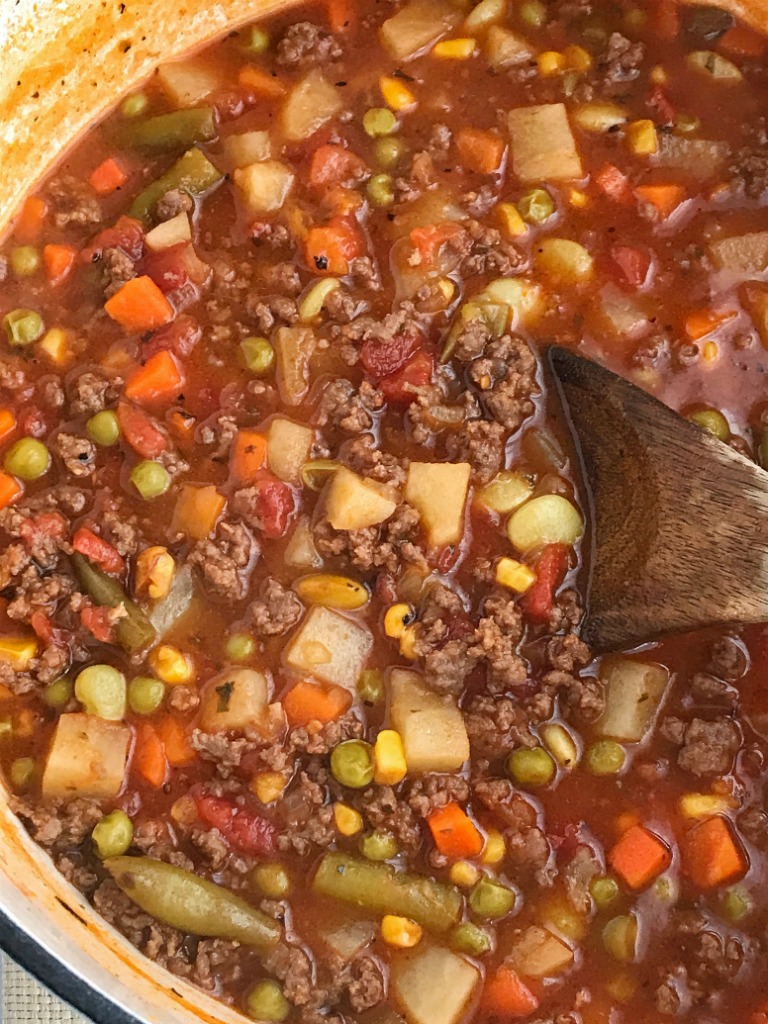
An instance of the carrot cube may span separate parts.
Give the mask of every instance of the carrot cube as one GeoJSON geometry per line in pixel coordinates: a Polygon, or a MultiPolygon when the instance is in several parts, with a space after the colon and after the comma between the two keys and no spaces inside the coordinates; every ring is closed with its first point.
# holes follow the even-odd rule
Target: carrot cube
{"type": "Polygon", "coordinates": [[[608,863],[614,871],[629,888],[635,890],[643,889],[668,867],[671,861],[671,855],[666,845],[653,833],[641,825],[634,825],[623,833],[608,855],[608,863]]]}
{"type": "Polygon", "coordinates": [[[734,882],[745,874],[748,866],[747,857],[735,836],[729,823],[724,817],[716,816],[703,821],[689,832],[682,850],[684,870],[695,886],[701,889],[710,889],[734,882]]]}

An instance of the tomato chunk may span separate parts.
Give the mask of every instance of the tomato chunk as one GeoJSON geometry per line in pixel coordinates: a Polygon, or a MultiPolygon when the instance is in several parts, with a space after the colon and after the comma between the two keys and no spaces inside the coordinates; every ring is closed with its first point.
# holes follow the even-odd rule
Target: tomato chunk
{"type": "Polygon", "coordinates": [[[408,362],[395,372],[382,379],[380,383],[380,387],[389,403],[402,405],[409,404],[416,398],[416,389],[429,383],[432,379],[433,365],[433,359],[430,353],[422,349],[415,354],[408,362]]]}
{"type": "Polygon", "coordinates": [[[139,455],[146,459],[153,459],[157,457],[169,448],[169,440],[156,424],[151,416],[138,407],[128,402],[122,401],[118,405],[117,414],[121,430],[126,441],[139,455]]]}
{"type": "Polygon", "coordinates": [[[198,815],[204,824],[219,831],[230,846],[243,853],[259,856],[269,856],[276,851],[277,830],[274,825],[259,815],[226,799],[209,795],[201,795],[196,798],[195,802],[198,815]]]}
{"type": "Polygon", "coordinates": [[[535,566],[536,579],[520,600],[524,613],[529,620],[538,623],[545,623],[549,621],[553,608],[555,593],[565,577],[568,567],[568,547],[562,544],[552,544],[545,547],[535,566]]]}

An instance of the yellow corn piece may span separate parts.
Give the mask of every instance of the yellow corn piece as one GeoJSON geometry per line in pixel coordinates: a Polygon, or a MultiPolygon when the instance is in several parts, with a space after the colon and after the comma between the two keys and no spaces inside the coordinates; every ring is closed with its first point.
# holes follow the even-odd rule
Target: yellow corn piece
{"type": "Polygon", "coordinates": [[[407,625],[413,617],[414,613],[413,608],[409,605],[403,602],[390,606],[385,614],[384,621],[384,630],[386,635],[391,638],[397,638],[401,637],[407,625]]]}
{"type": "Polygon", "coordinates": [[[304,603],[320,605],[331,608],[353,610],[361,608],[368,602],[369,593],[364,585],[348,577],[324,573],[318,573],[303,577],[295,582],[294,589],[304,603]]]}
{"type": "Polygon", "coordinates": [[[477,882],[480,876],[480,872],[478,868],[470,862],[463,860],[459,860],[452,864],[449,871],[449,876],[452,883],[461,888],[472,888],[477,882]]]}
{"type": "Polygon", "coordinates": [[[469,58],[476,52],[476,40],[473,38],[454,38],[456,39],[444,40],[436,44],[431,53],[436,57],[443,59],[455,59],[464,60],[469,58]]]}
{"type": "Polygon", "coordinates": [[[10,665],[17,671],[25,671],[37,652],[37,641],[33,638],[24,638],[2,637],[0,641],[0,661],[10,665]]]}
{"type": "Polygon", "coordinates": [[[374,747],[374,761],[375,765],[374,780],[377,784],[388,785],[396,785],[406,776],[407,767],[403,743],[400,735],[397,731],[390,729],[384,729],[378,733],[374,747]]]}
{"type": "Polygon", "coordinates": [[[282,794],[285,788],[286,781],[283,775],[278,772],[262,772],[255,776],[251,783],[251,788],[261,803],[268,804],[278,799],[282,794]]]}
{"type": "Polygon", "coordinates": [[[694,793],[688,793],[679,798],[678,809],[683,817],[692,820],[706,818],[732,810],[738,806],[737,801],[732,797],[725,795],[694,793]]]}
{"type": "Polygon", "coordinates": [[[578,72],[583,73],[591,69],[593,61],[589,51],[578,45],[569,45],[563,50],[562,55],[566,69],[578,72]]]}
{"type": "Polygon", "coordinates": [[[150,665],[157,677],[167,684],[172,685],[190,682],[195,675],[193,662],[190,657],[171,645],[160,645],[152,651],[149,657],[150,665]]]}
{"type": "Polygon", "coordinates": [[[662,65],[655,65],[650,72],[650,77],[652,84],[661,85],[667,84],[668,80],[668,74],[662,65]]]}
{"type": "Polygon", "coordinates": [[[495,574],[496,583],[518,593],[525,593],[535,581],[537,575],[531,568],[509,557],[502,557],[497,564],[495,574]]]}
{"type": "Polygon", "coordinates": [[[349,837],[356,835],[362,830],[363,824],[362,816],[353,808],[345,804],[336,802],[333,808],[335,825],[340,834],[344,836],[349,837]]]}
{"type": "Polygon", "coordinates": [[[63,365],[72,357],[72,351],[67,333],[62,328],[52,328],[46,332],[38,345],[38,349],[44,353],[53,362],[58,365],[63,365]]]}
{"type": "Polygon", "coordinates": [[[497,209],[502,228],[506,235],[511,238],[519,237],[527,232],[528,228],[514,203],[500,203],[497,209]]]}
{"type": "Polygon", "coordinates": [[[705,362],[712,363],[718,358],[719,350],[717,343],[713,341],[706,341],[702,348],[702,357],[705,362]]]}
{"type": "Polygon", "coordinates": [[[299,319],[301,323],[306,324],[312,322],[321,312],[329,295],[341,286],[341,282],[336,278],[325,278],[314,284],[300,303],[299,308],[299,319]]]}
{"type": "Polygon", "coordinates": [[[575,767],[579,762],[579,750],[572,736],[564,726],[558,723],[550,723],[540,728],[540,735],[546,747],[560,766],[567,769],[575,767]]]}
{"type": "Polygon", "coordinates": [[[144,550],[138,555],[136,563],[136,589],[138,593],[147,593],[152,600],[158,600],[167,596],[174,578],[176,566],[173,558],[164,546],[155,546],[144,550]]]}
{"type": "Polygon", "coordinates": [[[544,51],[537,56],[537,63],[539,74],[543,77],[552,77],[561,74],[565,69],[565,60],[562,53],[555,51],[544,51]]]}
{"type": "Polygon", "coordinates": [[[402,112],[410,109],[416,105],[416,97],[409,87],[401,79],[382,75],[379,79],[379,87],[384,101],[393,111],[402,112]]]}
{"type": "Polygon", "coordinates": [[[586,193],[576,189],[570,188],[568,191],[568,201],[570,205],[576,208],[582,208],[586,206],[588,202],[588,197],[586,193]]]}
{"type": "Polygon", "coordinates": [[[399,948],[412,948],[418,944],[422,936],[422,929],[419,924],[407,918],[394,915],[384,915],[381,924],[381,931],[382,937],[387,944],[399,948]]]}
{"type": "Polygon", "coordinates": [[[500,863],[504,858],[506,854],[506,843],[502,835],[498,830],[492,828],[487,831],[485,846],[481,858],[482,862],[487,865],[494,865],[500,863]]]}
{"type": "Polygon", "coordinates": [[[450,303],[454,296],[456,288],[453,282],[448,277],[440,277],[436,283],[436,287],[443,299],[446,306],[450,303]]]}
{"type": "Polygon", "coordinates": [[[175,801],[170,810],[171,817],[178,823],[184,825],[194,825],[198,820],[197,809],[194,799],[189,796],[182,796],[175,801]]]}
{"type": "Polygon", "coordinates": [[[415,660],[417,656],[415,647],[417,636],[417,630],[415,626],[409,626],[403,632],[399,639],[399,651],[402,656],[411,660],[415,660]]]}
{"type": "Polygon", "coordinates": [[[650,119],[640,119],[630,123],[625,127],[627,145],[632,153],[636,155],[652,155],[658,151],[658,140],[655,125],[650,119]]]}
{"type": "Polygon", "coordinates": [[[633,997],[637,989],[638,980],[631,974],[627,972],[609,979],[605,984],[606,990],[612,998],[619,1002],[629,1002],[633,997]]]}

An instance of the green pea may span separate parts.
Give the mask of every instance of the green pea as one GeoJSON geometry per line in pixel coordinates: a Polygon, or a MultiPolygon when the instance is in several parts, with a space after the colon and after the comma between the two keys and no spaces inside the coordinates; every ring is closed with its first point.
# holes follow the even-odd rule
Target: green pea
{"type": "Polygon", "coordinates": [[[333,776],[341,785],[357,789],[366,787],[373,781],[374,771],[374,757],[371,745],[361,740],[346,740],[334,748],[331,754],[330,765],[333,776]]]}
{"type": "Polygon", "coordinates": [[[31,438],[23,438],[12,445],[6,454],[4,460],[4,467],[8,473],[21,479],[29,481],[37,479],[45,474],[50,467],[51,459],[47,448],[41,441],[31,438]]]}
{"type": "Polygon", "coordinates": [[[166,688],[164,683],[159,679],[148,676],[138,676],[131,680],[128,686],[128,703],[131,710],[138,714],[147,715],[151,714],[158,710],[162,704],[165,697],[166,688]]]}
{"type": "Polygon", "coordinates": [[[372,705],[380,703],[384,697],[384,680],[381,671],[374,669],[363,670],[360,676],[357,685],[357,690],[361,699],[365,704],[372,705]]]}
{"type": "Polygon", "coordinates": [[[161,463],[149,460],[145,460],[138,463],[132,470],[129,478],[143,499],[151,500],[164,494],[170,486],[170,476],[165,468],[161,463]]]}
{"type": "Polygon", "coordinates": [[[392,134],[397,128],[397,119],[394,113],[390,109],[381,107],[383,108],[371,108],[363,115],[363,128],[368,135],[375,138],[392,134]]]}
{"type": "Polygon", "coordinates": [[[678,897],[678,888],[674,881],[668,876],[662,876],[655,881],[653,888],[654,893],[661,902],[669,904],[674,904],[678,897]]]}
{"type": "Polygon", "coordinates": [[[10,260],[13,271],[16,275],[21,277],[34,275],[39,270],[41,263],[40,252],[33,246],[21,246],[14,248],[11,252],[10,260]]]}
{"type": "Polygon", "coordinates": [[[256,649],[256,643],[253,637],[245,633],[240,633],[230,636],[227,640],[225,646],[225,653],[228,658],[235,661],[244,661],[252,657],[256,649]]]}
{"type": "Polygon", "coordinates": [[[503,917],[514,908],[516,901],[516,895],[513,891],[485,876],[479,881],[470,894],[468,903],[472,912],[481,917],[495,919],[503,917]]]}
{"type": "Polygon", "coordinates": [[[753,902],[748,892],[741,887],[737,886],[729,889],[723,894],[722,901],[722,910],[723,914],[727,920],[733,923],[737,923],[745,918],[751,911],[753,907],[753,902]]]}
{"type": "Polygon", "coordinates": [[[489,951],[492,946],[491,938],[487,931],[472,922],[464,922],[455,928],[451,935],[451,944],[456,951],[475,956],[481,955],[489,951]]]}
{"type": "Polygon", "coordinates": [[[708,431],[723,442],[727,442],[731,434],[728,423],[724,415],[718,410],[710,408],[693,412],[687,417],[693,422],[703,429],[708,431]]]}
{"type": "Polygon", "coordinates": [[[523,748],[512,751],[507,760],[507,770],[511,777],[521,785],[535,787],[547,785],[554,779],[556,772],[555,762],[547,751],[540,747],[528,749],[523,748]]]}
{"type": "Polygon", "coordinates": [[[385,136],[377,139],[374,145],[374,158],[379,165],[387,169],[391,169],[399,163],[405,154],[407,147],[403,141],[393,136],[385,136]]]}
{"type": "Polygon", "coordinates": [[[274,899],[280,899],[286,897],[290,891],[290,879],[286,869],[279,863],[263,863],[256,866],[251,873],[251,879],[256,888],[267,897],[274,899]]]}
{"type": "Polygon", "coordinates": [[[87,433],[95,443],[106,447],[115,445],[120,437],[120,427],[116,413],[111,410],[102,410],[89,418],[86,424],[87,433]]]}
{"type": "Polygon", "coordinates": [[[520,5],[519,14],[522,21],[531,28],[541,28],[546,23],[547,17],[547,9],[545,4],[539,0],[528,0],[520,5]]]}
{"type": "Polygon", "coordinates": [[[44,698],[47,704],[51,707],[58,708],[66,706],[72,698],[74,690],[74,686],[72,680],[67,677],[62,677],[48,685],[44,692],[44,698]]]}
{"type": "Polygon", "coordinates": [[[282,988],[275,980],[265,979],[253,986],[246,998],[246,1011],[250,1017],[258,1021],[275,1022],[281,1022],[287,1017],[290,1011],[290,1005],[283,992],[282,988]]]}
{"type": "Polygon", "coordinates": [[[246,365],[250,371],[258,375],[266,375],[273,367],[276,359],[274,348],[266,338],[258,337],[248,337],[241,342],[240,347],[246,365]]]}
{"type": "Polygon", "coordinates": [[[36,768],[36,764],[33,758],[29,757],[22,757],[13,761],[10,768],[10,780],[14,788],[18,790],[25,789],[30,785],[34,776],[36,768]]]}
{"type": "Polygon", "coordinates": [[[391,833],[378,830],[361,837],[359,844],[361,853],[369,860],[377,862],[383,862],[396,856],[399,851],[396,839],[391,833]]]}
{"type": "Polygon", "coordinates": [[[95,664],[81,671],[75,681],[75,695],[85,708],[86,712],[108,720],[118,721],[124,717],[126,708],[126,683],[124,675],[112,666],[104,664],[95,664]]]}
{"type": "Polygon", "coordinates": [[[620,744],[612,740],[605,739],[596,741],[588,746],[585,753],[583,762],[587,770],[596,775],[609,775],[619,773],[625,764],[626,752],[620,744]]]}
{"type": "Polygon", "coordinates": [[[590,886],[590,892],[594,901],[600,909],[606,908],[618,898],[620,891],[618,884],[612,877],[600,877],[594,879],[590,886]]]}
{"type": "Polygon", "coordinates": [[[142,92],[132,94],[125,99],[121,106],[121,112],[125,117],[134,118],[139,116],[144,113],[148,105],[148,97],[142,92]]]}
{"type": "Polygon", "coordinates": [[[8,340],[11,345],[22,347],[33,343],[41,337],[45,329],[42,317],[36,312],[32,310],[19,308],[10,312],[3,318],[3,326],[6,332],[8,340]]]}
{"type": "Polygon", "coordinates": [[[616,960],[622,963],[629,963],[634,960],[637,936],[637,921],[632,915],[623,915],[609,920],[603,929],[602,936],[603,945],[608,953],[616,960]]]}
{"type": "Polygon", "coordinates": [[[394,201],[394,194],[392,186],[392,177],[388,174],[377,174],[372,177],[367,184],[366,191],[369,198],[374,205],[383,207],[384,206],[391,205],[394,201]]]}
{"type": "Polygon", "coordinates": [[[114,810],[99,821],[93,829],[91,836],[96,848],[97,855],[103,860],[123,855],[130,847],[133,837],[133,826],[131,820],[123,810],[114,810]]]}
{"type": "Polygon", "coordinates": [[[521,197],[517,204],[520,214],[526,222],[533,224],[543,224],[555,211],[555,202],[545,189],[532,189],[521,197]]]}
{"type": "Polygon", "coordinates": [[[250,53],[257,54],[262,54],[269,48],[270,40],[269,36],[265,30],[257,26],[252,26],[245,39],[242,47],[250,53]]]}

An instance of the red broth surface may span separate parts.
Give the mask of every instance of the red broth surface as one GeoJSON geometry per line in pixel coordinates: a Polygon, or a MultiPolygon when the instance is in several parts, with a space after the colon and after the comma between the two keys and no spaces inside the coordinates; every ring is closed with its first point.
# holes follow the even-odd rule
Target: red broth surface
{"type": "Polygon", "coordinates": [[[768,1019],[766,746],[768,634],[760,627],[674,638],[601,660],[579,639],[584,515],[571,450],[542,362],[553,340],[606,363],[751,459],[764,463],[768,247],[765,41],[718,9],[580,2],[407,0],[402,4],[329,0],[232,34],[189,60],[166,66],[85,137],[23,208],[2,254],[0,398],[0,757],[19,817],[68,879],[143,953],[255,1019],[314,1024],[462,1024],[486,1022],[765,1024],[768,1019]]]}

